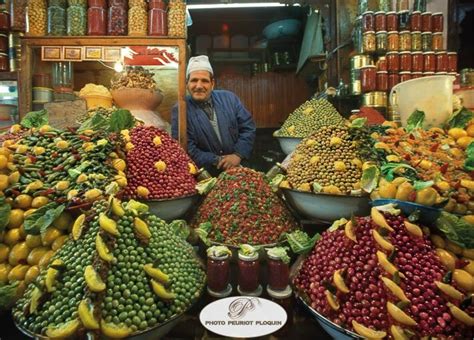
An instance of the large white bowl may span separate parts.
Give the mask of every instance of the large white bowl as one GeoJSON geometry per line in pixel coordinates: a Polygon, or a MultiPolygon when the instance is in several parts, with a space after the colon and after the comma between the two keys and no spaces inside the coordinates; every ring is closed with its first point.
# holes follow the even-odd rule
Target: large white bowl
{"type": "Polygon", "coordinates": [[[283,152],[287,155],[291,154],[302,140],[304,138],[292,137],[287,137],[275,136],[277,139],[283,152]]]}
{"type": "Polygon", "coordinates": [[[177,198],[160,200],[152,200],[142,201],[142,203],[149,205],[149,212],[155,215],[168,222],[177,219],[182,218],[189,210],[199,199],[199,195],[196,194],[177,198]]]}
{"type": "Polygon", "coordinates": [[[342,218],[350,219],[352,215],[359,216],[366,216],[370,213],[369,196],[355,196],[337,195],[321,193],[316,194],[314,193],[304,192],[285,188],[281,188],[286,202],[299,214],[303,217],[313,220],[331,223],[336,220],[342,218]]]}
{"type": "Polygon", "coordinates": [[[301,21],[294,19],[286,19],[277,21],[266,26],[263,31],[263,35],[268,39],[275,39],[287,36],[293,36],[298,34],[300,30],[302,25],[301,21]]]}

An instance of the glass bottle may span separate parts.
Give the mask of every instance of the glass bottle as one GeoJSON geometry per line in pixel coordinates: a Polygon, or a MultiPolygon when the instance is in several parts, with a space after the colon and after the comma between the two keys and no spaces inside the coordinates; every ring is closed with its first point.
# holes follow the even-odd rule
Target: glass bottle
{"type": "Polygon", "coordinates": [[[214,246],[207,249],[207,290],[210,295],[216,297],[227,297],[232,291],[232,287],[230,284],[230,270],[229,257],[231,254],[230,250],[224,246],[214,246]]]}
{"type": "Polygon", "coordinates": [[[109,0],[109,7],[108,17],[107,34],[109,35],[116,36],[127,35],[128,29],[127,3],[123,1],[115,0],[109,0]]]}
{"type": "Polygon", "coordinates": [[[87,21],[88,25],[87,34],[91,36],[106,35],[107,21],[106,4],[106,0],[89,0],[88,3],[89,7],[87,13],[87,21]]]}
{"type": "Polygon", "coordinates": [[[286,248],[279,247],[275,247],[267,250],[268,258],[267,262],[268,272],[268,285],[267,290],[281,291],[287,289],[289,282],[289,258],[286,252],[286,248]]]}
{"type": "Polygon", "coordinates": [[[25,31],[26,27],[26,10],[27,0],[10,0],[10,24],[11,30],[18,31],[25,31]]]}
{"type": "Polygon", "coordinates": [[[66,35],[66,25],[67,21],[66,16],[66,0],[48,0],[47,24],[47,34],[54,36],[61,36],[66,35]]]}
{"type": "Polygon", "coordinates": [[[26,35],[33,36],[42,36],[46,35],[47,13],[47,8],[45,0],[27,0],[26,17],[26,35]]]}
{"type": "Polygon", "coordinates": [[[130,7],[128,14],[128,35],[133,36],[143,36],[147,35],[148,23],[148,15],[146,2],[142,1],[141,3],[139,2],[130,7]]]}
{"type": "Polygon", "coordinates": [[[52,76],[53,88],[55,92],[60,93],[69,93],[73,91],[73,69],[72,62],[53,62],[52,65],[52,76]]]}
{"type": "Polygon", "coordinates": [[[165,36],[168,34],[167,19],[166,8],[166,4],[161,0],[151,0],[149,3],[149,11],[148,16],[149,14],[148,27],[148,35],[153,36],[165,36]]]}
{"type": "Polygon", "coordinates": [[[262,292],[262,288],[259,282],[259,272],[260,268],[259,261],[259,255],[257,251],[252,247],[247,245],[243,245],[239,251],[238,256],[239,257],[238,264],[238,284],[237,288],[238,292],[242,295],[259,296],[262,292]],[[249,252],[245,250],[250,249],[249,252]]]}

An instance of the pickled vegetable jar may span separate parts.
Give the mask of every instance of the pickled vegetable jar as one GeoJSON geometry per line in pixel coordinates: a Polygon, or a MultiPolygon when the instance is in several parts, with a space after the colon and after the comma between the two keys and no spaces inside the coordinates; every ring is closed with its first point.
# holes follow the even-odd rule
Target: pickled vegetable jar
{"type": "Polygon", "coordinates": [[[73,5],[68,7],[67,12],[67,35],[72,36],[85,36],[87,29],[87,16],[86,7],[79,5],[73,5]]]}
{"type": "Polygon", "coordinates": [[[66,10],[64,7],[56,6],[49,6],[47,12],[47,34],[54,36],[62,36],[66,34],[66,21],[67,23],[66,14],[66,10]]]}
{"type": "Polygon", "coordinates": [[[208,290],[211,294],[215,293],[222,294],[228,290],[229,290],[230,274],[230,270],[229,257],[231,254],[230,250],[224,246],[214,246],[207,249],[207,278],[208,290]]]}
{"type": "Polygon", "coordinates": [[[285,248],[276,247],[267,250],[268,258],[267,264],[268,272],[268,285],[271,290],[275,290],[279,291],[287,289],[289,282],[289,259],[286,253],[285,248]]]}
{"type": "Polygon", "coordinates": [[[42,36],[46,35],[47,15],[47,8],[45,0],[27,0],[26,17],[26,34],[32,36],[42,36]]]}
{"type": "Polygon", "coordinates": [[[260,267],[258,259],[258,252],[255,251],[248,254],[244,254],[239,250],[238,270],[238,289],[243,295],[257,291],[259,287],[259,273],[260,267]]]}
{"type": "Polygon", "coordinates": [[[133,36],[143,36],[147,35],[148,25],[148,15],[147,8],[145,3],[136,6],[130,7],[128,14],[128,35],[133,36]]]}

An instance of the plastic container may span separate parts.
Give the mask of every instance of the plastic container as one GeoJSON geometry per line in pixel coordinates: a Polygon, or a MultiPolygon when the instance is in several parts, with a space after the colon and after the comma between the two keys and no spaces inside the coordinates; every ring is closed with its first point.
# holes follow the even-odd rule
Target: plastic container
{"type": "Polygon", "coordinates": [[[53,89],[44,87],[34,87],[32,88],[33,92],[33,101],[42,102],[51,102],[53,99],[53,89]]]}

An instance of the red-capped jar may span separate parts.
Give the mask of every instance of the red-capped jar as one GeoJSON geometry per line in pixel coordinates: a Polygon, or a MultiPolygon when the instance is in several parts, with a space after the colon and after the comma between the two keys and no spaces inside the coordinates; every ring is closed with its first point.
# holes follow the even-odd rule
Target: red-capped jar
{"type": "Polygon", "coordinates": [[[412,79],[411,72],[408,71],[404,71],[399,73],[400,77],[400,82],[404,82],[405,81],[410,80],[412,79]]]}
{"type": "Polygon", "coordinates": [[[367,11],[362,14],[362,31],[364,32],[375,31],[375,23],[374,12],[372,11],[367,11]]]}
{"type": "Polygon", "coordinates": [[[448,55],[446,51],[435,52],[436,60],[436,72],[448,72],[448,55]]]}
{"type": "Polygon", "coordinates": [[[387,35],[387,50],[390,51],[398,51],[399,49],[399,35],[398,31],[389,31],[387,35]]]}
{"type": "Polygon", "coordinates": [[[400,77],[398,73],[389,73],[388,76],[388,88],[390,89],[392,88],[400,82],[400,77]]]}
{"type": "Polygon", "coordinates": [[[384,11],[379,11],[374,14],[375,20],[375,31],[386,31],[387,26],[386,23],[386,15],[384,11]]]}
{"type": "Polygon", "coordinates": [[[425,52],[423,53],[424,61],[424,72],[435,72],[436,70],[436,59],[435,52],[431,51],[427,52],[425,52]]]}
{"type": "Polygon", "coordinates": [[[167,21],[166,4],[161,0],[152,0],[149,2],[148,25],[148,34],[151,36],[165,36],[168,34],[167,21]]]}
{"type": "Polygon", "coordinates": [[[412,79],[415,79],[423,77],[423,72],[413,72],[411,73],[412,79]]]}
{"type": "Polygon", "coordinates": [[[410,13],[407,9],[406,11],[402,11],[398,12],[398,27],[399,31],[408,30],[410,29],[410,13]]]}
{"type": "Polygon", "coordinates": [[[411,13],[410,18],[410,27],[412,31],[421,31],[422,27],[422,23],[421,12],[419,11],[415,11],[411,13]]]}
{"type": "Polygon", "coordinates": [[[396,12],[395,11],[391,11],[386,13],[386,19],[387,31],[398,31],[398,16],[396,12]]]}
{"type": "Polygon", "coordinates": [[[398,72],[400,68],[400,60],[399,53],[397,52],[388,52],[386,55],[387,63],[387,67],[389,72],[393,73],[394,72],[398,72]]]}
{"type": "Polygon", "coordinates": [[[411,73],[412,67],[412,59],[411,52],[407,51],[404,51],[399,53],[400,59],[400,71],[410,71],[411,73]]]}
{"type": "Polygon", "coordinates": [[[106,35],[107,31],[107,25],[106,0],[89,0],[88,3],[89,7],[87,11],[88,18],[87,19],[88,29],[87,34],[93,36],[106,35]]]}
{"type": "Polygon", "coordinates": [[[386,57],[381,57],[377,60],[376,65],[377,72],[378,71],[388,71],[386,57]]]}
{"type": "Polygon", "coordinates": [[[361,87],[362,93],[364,93],[371,92],[376,90],[376,66],[374,65],[368,65],[361,68],[361,87]]]}
{"type": "Polygon", "coordinates": [[[421,14],[422,24],[422,31],[425,32],[432,32],[432,13],[430,12],[425,12],[421,14]]]}
{"type": "Polygon", "coordinates": [[[259,275],[260,267],[258,259],[258,252],[255,252],[249,255],[245,255],[239,252],[238,269],[239,269],[238,276],[238,291],[244,293],[252,293],[257,291],[259,287],[259,275]]]}
{"type": "Polygon", "coordinates": [[[424,68],[424,60],[423,53],[421,52],[413,52],[411,53],[412,65],[412,71],[415,72],[422,72],[424,68]]]}
{"type": "Polygon", "coordinates": [[[443,13],[441,12],[437,12],[432,14],[432,32],[443,32],[443,24],[444,26],[443,13]]]}
{"type": "Polygon", "coordinates": [[[379,91],[388,91],[388,72],[386,71],[378,71],[376,74],[376,90],[379,91]]]}
{"type": "Polygon", "coordinates": [[[443,50],[444,46],[443,32],[432,33],[432,50],[435,51],[439,51],[443,50]]]}
{"type": "Polygon", "coordinates": [[[411,32],[409,31],[403,31],[399,33],[399,50],[402,51],[411,51],[412,42],[411,39],[411,32]]]}
{"type": "Polygon", "coordinates": [[[447,53],[448,59],[448,72],[457,72],[457,52],[449,52],[447,53]]]}

